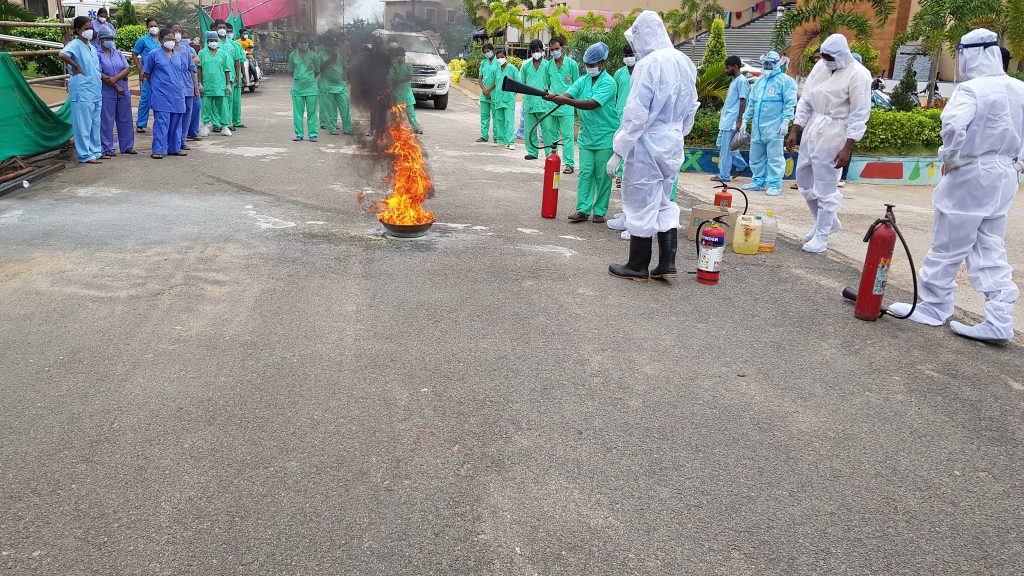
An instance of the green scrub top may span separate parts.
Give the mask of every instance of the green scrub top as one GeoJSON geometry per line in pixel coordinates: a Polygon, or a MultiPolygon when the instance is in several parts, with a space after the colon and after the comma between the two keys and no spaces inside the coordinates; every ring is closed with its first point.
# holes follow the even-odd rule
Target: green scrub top
{"type": "MultiPolygon", "coordinates": [[[[555,61],[551,60],[548,64],[548,75],[549,91],[554,94],[558,94],[567,93],[575,81],[580,77],[579,66],[575,61],[568,57],[563,57],[562,67],[558,67],[555,61]]],[[[554,116],[569,116],[574,114],[574,108],[567,106],[562,106],[551,115],[554,116]]]]}
{"type": "Polygon", "coordinates": [[[233,40],[225,39],[227,40],[222,41],[219,50],[227,55],[230,63],[230,77],[232,82],[236,81],[235,61],[244,61],[245,57],[244,48],[233,40]]]}
{"type": "Polygon", "coordinates": [[[392,64],[388,73],[388,82],[393,88],[393,102],[398,103],[408,101],[408,95],[412,93],[411,84],[411,78],[413,71],[413,66],[407,62],[395,60],[392,64]],[[401,78],[410,78],[410,80],[397,81],[401,78]]]}
{"type": "Polygon", "coordinates": [[[319,90],[329,93],[343,93],[348,91],[344,77],[346,66],[343,56],[339,53],[333,64],[328,67],[323,65],[331,55],[322,51],[318,53],[321,65],[321,73],[319,81],[319,90]]]}
{"type": "Polygon", "coordinates": [[[507,77],[517,81],[519,77],[519,71],[511,62],[506,62],[504,70],[502,70],[500,64],[496,66],[496,86],[492,94],[492,101],[495,108],[514,108],[516,101],[516,93],[503,91],[501,88],[503,79],[507,77]]]}
{"type": "MultiPolygon", "coordinates": [[[[541,58],[539,67],[535,68],[533,59],[524,61],[520,74],[520,82],[535,88],[543,90],[548,90],[548,72],[547,67],[550,62],[541,58]]],[[[524,113],[538,113],[543,114],[548,112],[551,108],[551,104],[540,97],[536,96],[524,95],[524,113]]]]}
{"type": "Polygon", "coordinates": [[[626,104],[631,85],[631,74],[627,66],[623,66],[614,74],[614,79],[617,86],[617,98],[616,109],[620,116],[626,104]]]}
{"type": "MultiPolygon", "coordinates": [[[[485,59],[481,62],[479,74],[484,88],[486,88],[495,83],[495,80],[500,67],[497,62],[496,58],[489,60],[485,59]]],[[[480,100],[488,103],[493,99],[485,96],[481,91],[480,100]]]]}
{"type": "Polygon", "coordinates": [[[226,83],[224,73],[233,70],[233,60],[228,57],[226,50],[218,49],[215,53],[207,47],[200,50],[198,67],[203,70],[203,81],[204,95],[216,97],[225,95],[226,83]]]}
{"type": "Polygon", "coordinates": [[[292,73],[293,79],[293,85],[290,92],[294,96],[314,96],[318,94],[317,76],[320,74],[320,60],[316,54],[311,51],[307,51],[305,57],[301,56],[297,49],[290,54],[288,62],[288,70],[292,73]]]}
{"type": "Polygon", "coordinates": [[[588,76],[581,77],[567,90],[571,97],[578,100],[595,100],[601,105],[593,110],[579,110],[581,128],[578,139],[578,147],[593,150],[612,148],[613,138],[620,124],[620,116],[616,108],[616,97],[617,87],[615,81],[606,71],[602,71],[595,81],[588,76]]]}

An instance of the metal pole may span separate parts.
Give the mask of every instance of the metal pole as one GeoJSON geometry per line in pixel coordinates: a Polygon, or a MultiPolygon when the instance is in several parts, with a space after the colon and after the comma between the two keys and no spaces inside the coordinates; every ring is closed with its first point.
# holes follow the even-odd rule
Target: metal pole
{"type": "Polygon", "coordinates": [[[27,22],[5,21],[0,21],[0,28],[15,27],[25,27],[48,28],[71,28],[71,23],[55,22],[27,22]]]}

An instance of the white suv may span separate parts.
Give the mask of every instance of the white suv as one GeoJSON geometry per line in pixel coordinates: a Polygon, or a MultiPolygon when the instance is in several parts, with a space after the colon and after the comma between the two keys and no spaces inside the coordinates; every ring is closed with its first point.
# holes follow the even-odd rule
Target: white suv
{"type": "Polygon", "coordinates": [[[395,42],[406,50],[406,62],[413,66],[413,78],[411,82],[412,89],[417,100],[432,100],[436,109],[443,110],[447,108],[451,76],[446,64],[429,38],[423,34],[412,32],[396,32],[384,30],[376,30],[374,34],[381,37],[388,43],[395,42]]]}

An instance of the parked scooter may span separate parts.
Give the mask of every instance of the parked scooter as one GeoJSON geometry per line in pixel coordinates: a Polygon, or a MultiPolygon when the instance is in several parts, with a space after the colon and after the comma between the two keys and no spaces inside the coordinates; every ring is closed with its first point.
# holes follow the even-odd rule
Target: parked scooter
{"type": "Polygon", "coordinates": [[[249,92],[253,92],[260,85],[260,81],[262,77],[262,73],[259,66],[258,61],[253,54],[253,57],[248,57],[243,64],[243,76],[244,86],[249,92]]]}

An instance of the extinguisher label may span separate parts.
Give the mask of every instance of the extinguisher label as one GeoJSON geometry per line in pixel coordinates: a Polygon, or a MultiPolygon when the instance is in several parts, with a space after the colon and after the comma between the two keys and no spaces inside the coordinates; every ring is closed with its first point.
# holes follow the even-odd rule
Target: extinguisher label
{"type": "Polygon", "coordinates": [[[887,274],[891,264],[891,259],[881,259],[879,263],[873,288],[873,295],[883,295],[887,279],[887,274]]]}
{"type": "Polygon", "coordinates": [[[721,263],[723,259],[725,250],[724,246],[712,247],[714,248],[703,247],[700,253],[700,258],[698,264],[698,269],[705,272],[719,272],[721,263]]]}
{"type": "Polygon", "coordinates": [[[555,173],[553,176],[553,189],[557,191],[559,189],[560,175],[559,173],[555,173]]]}

